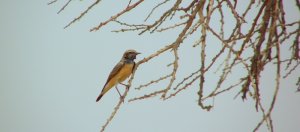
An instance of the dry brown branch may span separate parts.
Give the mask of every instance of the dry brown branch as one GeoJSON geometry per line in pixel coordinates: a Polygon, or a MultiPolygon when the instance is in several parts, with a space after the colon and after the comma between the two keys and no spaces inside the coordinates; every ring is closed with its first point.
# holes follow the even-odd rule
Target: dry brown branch
{"type": "MultiPolygon", "coordinates": [[[[165,81],[168,83],[158,90],[130,99],[129,102],[146,99],[153,97],[160,96],[162,100],[170,99],[189,88],[194,87],[198,88],[198,105],[203,109],[210,110],[213,105],[205,105],[205,101],[209,99],[217,99],[218,95],[229,93],[234,90],[241,90],[236,94],[245,100],[249,94],[251,99],[255,101],[254,108],[261,113],[262,118],[253,131],[257,131],[264,123],[270,131],[274,131],[272,116],[272,112],[278,95],[281,78],[285,79],[299,69],[300,61],[300,20],[290,21],[286,21],[286,12],[283,0],[252,0],[245,2],[234,0],[192,0],[188,1],[178,0],[173,1],[167,0],[163,0],[157,4],[150,8],[150,12],[144,14],[146,18],[140,18],[148,23],[134,24],[130,24],[125,21],[117,20],[126,13],[133,12],[144,0],[128,0],[128,4],[119,12],[90,30],[95,32],[112,21],[123,27],[112,32],[136,31],[140,35],[146,32],[151,33],[170,31],[175,29],[179,29],[178,36],[172,41],[138,62],[137,67],[153,59],[160,57],[163,53],[170,54],[174,57],[169,68],[173,71],[166,74],[155,80],[149,80],[148,83],[141,85],[135,89],[140,90],[160,81],[165,81]],[[193,47],[199,51],[200,64],[197,71],[190,73],[183,77],[177,76],[177,71],[181,70],[185,64],[179,63],[179,58],[184,59],[178,52],[185,40],[192,36],[196,36],[193,47]],[[259,91],[263,87],[261,77],[264,70],[270,64],[276,65],[276,70],[275,84],[273,97],[269,104],[262,103],[264,94],[259,91]],[[217,80],[215,86],[206,87],[208,73],[213,71],[217,80]],[[212,37],[219,45],[213,53],[207,53],[207,47],[214,45],[209,43],[208,37],[212,37]],[[151,16],[155,14],[157,9],[169,4],[164,12],[160,12],[157,19],[151,21],[151,16]],[[289,52],[289,57],[283,59],[281,51],[287,49],[282,47],[290,47],[289,52]],[[232,75],[236,68],[245,74],[237,77],[232,75]],[[235,26],[229,26],[226,24],[234,22],[235,26]],[[287,71],[281,76],[282,69],[287,71]],[[214,26],[211,21],[219,23],[214,26]],[[177,79],[182,80],[175,85],[177,79]],[[194,83],[199,79],[199,84],[194,83]],[[237,10],[237,8],[243,8],[243,10],[237,10]],[[217,19],[213,16],[219,15],[217,19]],[[231,16],[231,18],[226,18],[226,16],[231,16]],[[203,94],[209,91],[207,95],[203,94]],[[225,82],[230,83],[228,86],[225,82]],[[283,66],[287,68],[280,68],[283,66]]],[[[101,0],[97,0],[85,10],[65,27],[66,28],[76,22],[88,13],[95,5],[99,4],[101,0]]],[[[121,105],[122,99],[116,106],[112,114],[102,129],[103,132],[106,127],[114,117],[121,105]]],[[[300,92],[300,76],[295,87],[300,92]]],[[[70,0],[62,8],[59,12],[63,11],[69,4],[70,0]]],[[[300,9],[300,2],[296,0],[296,6],[300,9]]],[[[53,0],[47,4],[55,3],[58,0],[53,0]]],[[[129,81],[129,88],[134,75],[129,81]]],[[[128,91],[129,90],[125,90],[125,97],[128,91]]]]}
{"type": "MultiPolygon", "coordinates": [[[[198,15],[199,13],[200,21],[205,22],[202,25],[201,34],[202,32],[201,39],[201,57],[200,78],[199,88],[198,95],[199,95],[198,104],[201,108],[206,110],[209,111],[213,107],[210,105],[206,106],[204,105],[202,100],[203,96],[204,85],[205,81],[205,64],[206,57],[205,59],[206,53],[206,49],[205,51],[206,45],[206,36],[207,32],[206,32],[209,25],[212,8],[214,1],[215,0],[210,0],[208,6],[207,18],[205,20],[203,16],[203,11],[201,10],[199,10],[198,15]]],[[[202,3],[202,4],[201,8],[203,9],[205,2],[205,0],[201,0],[200,3],[202,3]]]]}
{"type": "Polygon", "coordinates": [[[133,9],[145,0],[139,0],[139,1],[131,5],[127,6],[124,10],[113,16],[109,19],[103,22],[102,22],[97,26],[89,30],[92,32],[92,31],[96,31],[98,30],[103,26],[109,23],[110,22],[115,20],[120,16],[127,12],[128,12],[133,9]]]}
{"type": "Polygon", "coordinates": [[[149,94],[145,94],[144,96],[138,97],[136,97],[131,99],[130,98],[128,102],[137,101],[135,100],[140,100],[152,97],[156,96],[156,95],[165,93],[165,92],[164,88],[163,90],[156,91],[149,94]]]}
{"type": "Polygon", "coordinates": [[[137,69],[139,65],[137,65],[133,71],[133,72],[129,80],[128,81],[128,85],[127,83],[125,94],[124,92],[122,99],[121,97],[118,103],[115,107],[113,112],[112,112],[110,116],[107,120],[105,124],[103,125],[101,130],[100,131],[100,132],[104,132],[105,128],[107,127],[110,122],[114,117],[118,111],[120,107],[124,102],[124,100],[126,97],[129,90],[131,86],[132,81],[133,81],[136,70],[137,69]]]}
{"type": "Polygon", "coordinates": [[[200,75],[199,75],[195,77],[191,80],[191,81],[185,84],[184,87],[180,88],[175,92],[171,94],[167,97],[164,98],[164,100],[165,100],[177,95],[177,94],[183,90],[184,90],[194,83],[196,80],[200,78],[200,75]]]}
{"type": "Polygon", "coordinates": [[[181,0],[177,0],[175,4],[167,11],[156,21],[152,24],[150,25],[145,29],[138,34],[140,35],[144,33],[144,32],[149,31],[152,33],[168,18],[173,13],[171,12],[176,12],[176,10],[181,2],[183,1],[181,0]],[[153,29],[152,30],[152,31],[149,30],[153,29]]]}
{"type": "Polygon", "coordinates": [[[59,0],[53,0],[49,2],[46,4],[50,5],[58,1],[59,0]]]}
{"type": "Polygon", "coordinates": [[[153,8],[152,9],[150,13],[148,15],[144,21],[147,21],[155,10],[164,4],[165,4],[169,1],[171,0],[166,0],[158,4],[153,8]]]}
{"type": "Polygon", "coordinates": [[[174,29],[175,28],[183,25],[187,23],[188,22],[184,22],[177,24],[164,28],[160,28],[162,29],[157,30],[157,32],[162,32],[170,29],[174,29]]]}
{"type": "Polygon", "coordinates": [[[189,79],[200,72],[200,70],[198,70],[194,72],[190,74],[190,75],[186,77],[173,88],[173,90],[177,90],[179,86],[180,86],[189,79]]]}
{"type": "Polygon", "coordinates": [[[283,76],[283,78],[287,78],[292,72],[296,70],[296,68],[300,65],[300,61],[298,61],[295,66],[290,69],[286,74],[286,75],[283,76]]]}
{"type": "Polygon", "coordinates": [[[149,83],[145,84],[143,84],[139,86],[136,88],[134,89],[138,90],[142,90],[140,89],[150,86],[152,84],[157,83],[168,78],[172,76],[172,74],[168,74],[168,75],[158,78],[160,79],[150,81],[149,83]]]}
{"type": "Polygon", "coordinates": [[[56,13],[58,14],[64,10],[69,4],[72,0],[70,0],[56,13]]]}
{"type": "Polygon", "coordinates": [[[244,82],[245,80],[246,79],[241,79],[241,81],[233,85],[229,86],[229,87],[219,91],[214,91],[210,94],[207,96],[203,98],[202,97],[202,101],[203,101],[209,98],[215,97],[220,94],[228,91],[238,86],[244,82]]]}
{"type": "Polygon", "coordinates": [[[297,90],[296,91],[296,92],[300,92],[300,77],[298,77],[298,82],[297,80],[296,86],[298,86],[297,90]]]}
{"type": "Polygon", "coordinates": [[[70,23],[65,26],[64,29],[65,29],[70,26],[77,21],[81,19],[84,15],[88,13],[88,11],[90,11],[94,6],[98,4],[101,0],[97,0],[92,4],[84,11],[77,17],[73,19],[70,23]]]}
{"type": "Polygon", "coordinates": [[[171,74],[171,78],[169,83],[165,90],[164,91],[164,92],[161,97],[164,98],[165,98],[167,93],[171,88],[176,78],[176,75],[178,67],[178,59],[179,61],[178,52],[178,47],[175,46],[173,49],[174,55],[175,56],[174,61],[172,65],[173,65],[173,70],[171,74]]]}

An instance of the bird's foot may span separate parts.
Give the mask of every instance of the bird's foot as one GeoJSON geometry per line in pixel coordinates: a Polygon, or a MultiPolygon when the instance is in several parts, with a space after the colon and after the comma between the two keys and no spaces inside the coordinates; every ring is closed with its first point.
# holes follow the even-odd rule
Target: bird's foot
{"type": "Polygon", "coordinates": [[[124,96],[120,96],[120,100],[124,103],[125,97],[124,96]]]}

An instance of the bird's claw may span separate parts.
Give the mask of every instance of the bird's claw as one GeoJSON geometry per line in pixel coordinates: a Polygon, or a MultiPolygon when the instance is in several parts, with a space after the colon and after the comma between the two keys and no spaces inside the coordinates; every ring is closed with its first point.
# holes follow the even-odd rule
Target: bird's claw
{"type": "Polygon", "coordinates": [[[124,103],[125,97],[124,96],[120,96],[120,100],[124,103]]]}

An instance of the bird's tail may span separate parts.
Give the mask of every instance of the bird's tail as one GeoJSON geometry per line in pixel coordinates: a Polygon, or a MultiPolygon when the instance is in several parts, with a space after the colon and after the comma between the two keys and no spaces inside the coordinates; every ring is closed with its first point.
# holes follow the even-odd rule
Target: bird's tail
{"type": "Polygon", "coordinates": [[[102,91],[98,97],[97,96],[96,102],[97,102],[101,99],[103,95],[102,93],[102,91]]]}
{"type": "Polygon", "coordinates": [[[108,89],[106,85],[108,84],[106,83],[103,88],[101,92],[97,98],[96,101],[97,103],[102,97],[109,89],[109,87],[108,89]]]}

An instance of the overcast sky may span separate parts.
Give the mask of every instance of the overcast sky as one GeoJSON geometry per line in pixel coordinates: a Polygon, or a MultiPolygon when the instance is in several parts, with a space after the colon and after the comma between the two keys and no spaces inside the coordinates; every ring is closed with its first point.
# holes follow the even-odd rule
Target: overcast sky
{"type": "MultiPolygon", "coordinates": [[[[106,0],[97,6],[85,17],[66,30],[62,28],[89,5],[91,1],[74,1],[60,15],[55,14],[63,5],[62,1],[49,6],[45,0],[18,1],[14,0],[0,0],[0,126],[0,132],[98,132],[109,116],[119,99],[118,93],[113,89],[106,94],[98,104],[95,101],[111,70],[120,59],[124,51],[128,49],[134,49],[143,53],[136,58],[140,60],[167,44],[172,43],[180,30],[157,34],[147,34],[138,36],[136,32],[122,33],[113,33],[109,31],[119,28],[115,24],[111,24],[96,32],[89,32],[89,29],[123,8],[125,3],[120,4],[106,0]]],[[[261,119],[261,113],[256,111],[254,107],[255,103],[253,100],[242,101],[240,97],[233,99],[239,89],[220,96],[214,102],[210,100],[204,103],[209,104],[214,103],[215,107],[209,112],[201,109],[197,104],[198,97],[197,93],[198,89],[197,85],[191,87],[172,99],[163,102],[157,97],[145,100],[128,103],[127,100],[155,90],[161,89],[166,86],[166,81],[150,87],[144,91],[130,90],[125,103],[107,128],[107,132],[200,132],[244,132],[251,131],[261,119]]],[[[277,103],[272,114],[276,132],[282,132],[286,131],[293,132],[298,132],[300,120],[300,94],[296,92],[295,82],[300,74],[299,68],[286,81],[282,81],[277,103]]],[[[143,65],[138,70],[132,87],[134,87],[161,76],[171,71],[170,67],[165,66],[173,61],[172,54],[163,54],[163,56],[143,65]]],[[[179,80],[199,68],[199,49],[192,47],[194,41],[191,37],[180,50],[180,63],[182,67],[178,73],[179,80]]],[[[274,89],[274,74],[268,74],[275,70],[271,68],[265,69],[262,83],[263,87],[262,93],[265,98],[265,105],[269,106],[268,100],[272,97],[274,89]]],[[[288,0],[284,2],[288,22],[300,19],[299,10],[293,5],[294,1],[288,0]]],[[[151,2],[147,2],[129,17],[123,17],[122,20],[133,21],[141,21],[145,17],[142,12],[146,13],[150,11],[148,7],[151,2]]],[[[207,76],[212,78],[206,80],[206,88],[216,84],[213,72],[207,76]]],[[[215,48],[208,48],[208,53],[212,53],[215,48]]],[[[266,131],[266,127],[262,127],[259,131],[266,131]]],[[[215,40],[207,40],[213,44],[215,40]]],[[[121,85],[119,90],[124,91],[121,85]]]]}

